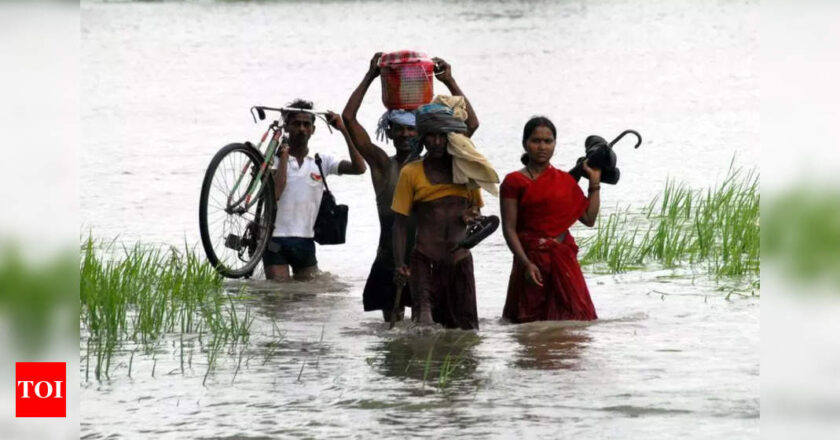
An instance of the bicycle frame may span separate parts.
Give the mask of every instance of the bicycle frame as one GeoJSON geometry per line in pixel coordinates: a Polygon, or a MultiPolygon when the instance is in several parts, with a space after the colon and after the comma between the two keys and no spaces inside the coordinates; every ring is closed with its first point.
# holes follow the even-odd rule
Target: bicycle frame
{"type": "Polygon", "coordinates": [[[251,107],[251,114],[257,124],[257,115],[260,120],[265,120],[265,110],[279,112],[281,117],[273,121],[263,135],[256,148],[259,152],[266,140],[271,137],[264,155],[264,160],[245,194],[236,201],[232,201],[233,196],[241,184],[243,179],[248,172],[250,164],[245,165],[228,196],[226,212],[231,213],[244,213],[259,200],[264,189],[269,175],[266,171],[272,164],[276,152],[284,131],[282,120],[284,115],[290,112],[311,114],[327,122],[327,126],[331,134],[332,130],[326,119],[326,112],[319,112],[307,109],[289,108],[276,108],[261,106],[251,107]]]}

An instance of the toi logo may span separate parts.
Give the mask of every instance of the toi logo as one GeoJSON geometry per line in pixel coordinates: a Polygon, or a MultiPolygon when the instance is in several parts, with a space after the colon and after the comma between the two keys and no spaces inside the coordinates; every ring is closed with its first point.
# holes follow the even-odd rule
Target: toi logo
{"type": "Polygon", "coordinates": [[[66,417],[66,362],[16,362],[16,417],[66,417]]]}

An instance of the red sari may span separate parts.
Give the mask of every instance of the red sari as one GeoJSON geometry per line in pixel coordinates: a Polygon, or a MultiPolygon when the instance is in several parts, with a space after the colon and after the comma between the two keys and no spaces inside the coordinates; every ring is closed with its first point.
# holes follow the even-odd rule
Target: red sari
{"type": "Polygon", "coordinates": [[[534,284],[526,279],[526,267],[515,259],[510,277],[503,317],[517,323],[545,320],[593,320],[598,318],[577,259],[578,247],[568,230],[584,213],[588,207],[589,202],[572,176],[549,165],[534,182],[519,172],[510,173],[505,178],[500,189],[500,197],[516,199],[518,203],[517,220],[517,234],[529,260],[538,267],[543,279],[543,287],[534,284]],[[564,234],[562,242],[558,242],[553,239],[564,234]]]}

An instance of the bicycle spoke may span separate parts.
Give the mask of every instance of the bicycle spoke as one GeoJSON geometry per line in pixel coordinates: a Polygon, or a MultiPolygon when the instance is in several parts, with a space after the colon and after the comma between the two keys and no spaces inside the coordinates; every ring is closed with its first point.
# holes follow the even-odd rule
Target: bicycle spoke
{"type": "MultiPolygon", "coordinates": [[[[213,196],[209,196],[209,202],[212,203],[213,206],[220,207],[223,205],[226,205],[226,203],[224,203],[220,202],[217,198],[213,196]]],[[[222,209],[223,211],[225,210],[223,209],[222,209]]]]}
{"type": "Polygon", "coordinates": [[[212,227],[218,224],[219,224],[220,221],[224,221],[225,219],[220,217],[208,222],[208,227],[211,231],[212,230],[214,229],[212,227]]]}
{"type": "Polygon", "coordinates": [[[223,173],[218,186],[219,189],[225,197],[232,196],[231,193],[230,185],[227,179],[227,176],[223,173]]]}
{"type": "Polygon", "coordinates": [[[226,199],[227,194],[224,188],[220,187],[222,186],[214,180],[213,188],[218,189],[219,193],[220,193],[225,196],[226,199]]]}

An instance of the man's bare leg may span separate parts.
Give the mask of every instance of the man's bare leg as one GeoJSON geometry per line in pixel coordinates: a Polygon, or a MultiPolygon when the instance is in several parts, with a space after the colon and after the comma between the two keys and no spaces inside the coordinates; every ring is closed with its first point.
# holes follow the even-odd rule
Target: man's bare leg
{"type": "Polygon", "coordinates": [[[319,271],[317,264],[309,267],[302,268],[294,271],[294,275],[293,276],[295,280],[300,281],[307,281],[312,280],[319,271]]]}
{"type": "Polygon", "coordinates": [[[291,280],[289,265],[270,265],[265,267],[266,279],[276,282],[287,282],[291,280]]]}
{"type": "Polygon", "coordinates": [[[430,273],[425,269],[429,260],[415,249],[415,253],[419,253],[417,257],[412,257],[411,262],[411,273],[412,277],[409,281],[411,286],[412,300],[412,320],[418,324],[423,326],[435,324],[431,312],[431,298],[433,282],[429,277],[430,273]]]}

